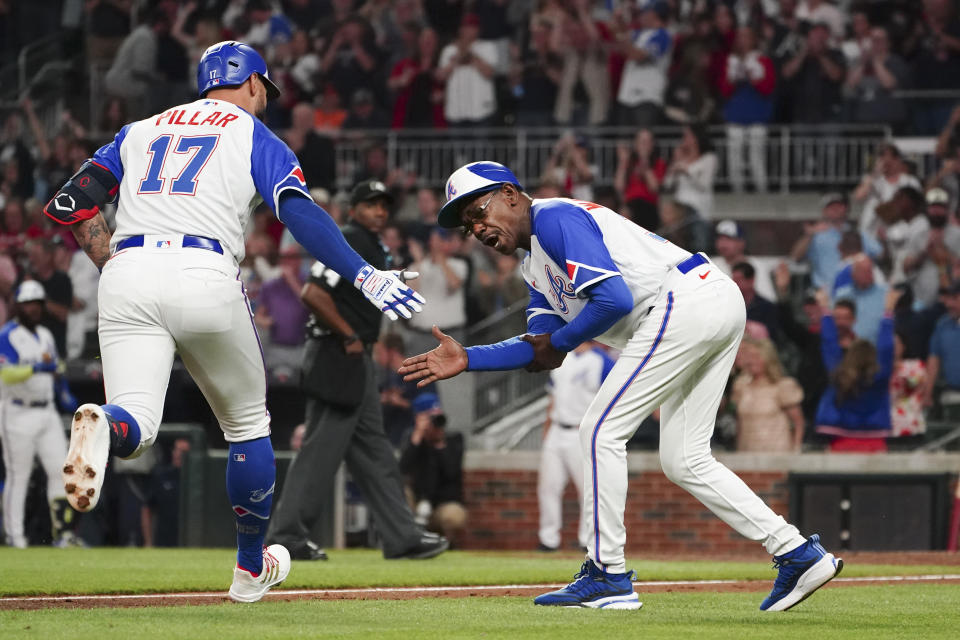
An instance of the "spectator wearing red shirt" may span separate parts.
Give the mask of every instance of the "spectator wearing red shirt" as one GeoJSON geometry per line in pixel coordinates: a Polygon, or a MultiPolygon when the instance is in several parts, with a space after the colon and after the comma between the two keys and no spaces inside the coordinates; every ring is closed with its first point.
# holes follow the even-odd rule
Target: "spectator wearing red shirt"
{"type": "Polygon", "coordinates": [[[744,190],[743,152],[745,143],[749,142],[750,169],[757,192],[765,192],[767,188],[767,179],[765,166],[767,126],[773,116],[773,93],[776,83],[775,72],[772,60],[760,52],[757,46],[757,37],[752,27],[745,26],[738,29],[734,47],[727,59],[725,71],[719,82],[720,91],[726,101],[722,112],[727,125],[729,173],[733,189],[737,194],[744,190]]]}
{"type": "Polygon", "coordinates": [[[614,184],[620,198],[629,209],[631,219],[637,224],[649,230],[656,230],[661,226],[658,210],[659,191],[667,169],[666,162],[659,155],[652,132],[648,129],[641,129],[635,135],[632,148],[626,145],[619,145],[617,151],[618,162],[614,180],[614,184]]]}
{"type": "Polygon", "coordinates": [[[442,83],[438,82],[435,75],[439,52],[437,32],[433,29],[428,27],[419,31],[417,38],[417,46],[412,55],[399,61],[392,69],[388,82],[388,88],[395,93],[395,99],[392,118],[392,128],[397,129],[407,127],[426,127],[441,128],[445,126],[443,111],[444,90],[442,83]]]}
{"type": "Polygon", "coordinates": [[[733,46],[736,38],[737,28],[735,17],[728,5],[721,2],[717,4],[713,11],[713,36],[710,43],[711,54],[708,76],[714,79],[715,89],[719,91],[719,83],[725,76],[727,58],[733,50],[733,46]]]}

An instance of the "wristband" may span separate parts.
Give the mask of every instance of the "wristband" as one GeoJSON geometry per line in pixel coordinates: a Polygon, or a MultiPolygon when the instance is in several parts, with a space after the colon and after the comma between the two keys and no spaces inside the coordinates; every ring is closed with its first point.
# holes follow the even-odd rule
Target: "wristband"
{"type": "Polygon", "coordinates": [[[354,333],[344,337],[343,340],[343,345],[346,346],[360,340],[359,334],[354,333]]]}

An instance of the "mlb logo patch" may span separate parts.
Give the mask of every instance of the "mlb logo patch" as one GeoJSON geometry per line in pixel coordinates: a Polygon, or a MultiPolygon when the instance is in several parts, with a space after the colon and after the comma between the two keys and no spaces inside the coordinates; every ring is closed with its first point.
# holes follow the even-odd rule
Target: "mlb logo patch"
{"type": "Polygon", "coordinates": [[[245,462],[245,454],[241,453],[235,453],[233,456],[234,461],[239,462],[245,462]]]}
{"type": "Polygon", "coordinates": [[[161,241],[157,241],[156,246],[158,248],[169,248],[171,245],[171,241],[167,240],[163,240],[161,241]]]}

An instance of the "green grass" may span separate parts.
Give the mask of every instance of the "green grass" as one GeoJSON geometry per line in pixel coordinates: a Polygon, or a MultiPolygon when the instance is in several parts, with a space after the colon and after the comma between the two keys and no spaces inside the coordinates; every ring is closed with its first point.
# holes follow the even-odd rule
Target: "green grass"
{"type": "MultiPolygon", "coordinates": [[[[144,549],[122,548],[69,549],[33,548],[23,550],[0,546],[0,596],[23,595],[109,593],[139,593],[185,591],[226,591],[234,562],[234,552],[222,549],[144,549]]],[[[295,562],[284,588],[329,588],[344,587],[503,584],[530,584],[568,581],[578,568],[583,557],[578,554],[548,555],[529,553],[451,552],[429,561],[383,560],[379,552],[370,550],[332,551],[329,562],[295,562]]],[[[700,580],[705,579],[774,580],[775,573],[766,562],[663,561],[628,558],[628,568],[636,569],[640,580],[700,580]]],[[[842,573],[846,577],[960,573],[960,567],[929,565],[863,565],[849,562],[842,573]]]]}
{"type": "Polygon", "coordinates": [[[151,638],[200,640],[351,637],[410,640],[461,638],[506,638],[517,640],[664,638],[729,639],[777,638],[867,640],[956,638],[960,622],[960,586],[923,584],[870,587],[827,588],[788,613],[768,614],[757,611],[759,596],[754,593],[655,593],[642,596],[645,604],[641,611],[600,611],[534,607],[528,598],[421,599],[410,601],[328,601],[264,602],[253,605],[234,605],[78,610],[0,611],[0,636],[3,640],[77,638],[140,640],[151,638]]]}

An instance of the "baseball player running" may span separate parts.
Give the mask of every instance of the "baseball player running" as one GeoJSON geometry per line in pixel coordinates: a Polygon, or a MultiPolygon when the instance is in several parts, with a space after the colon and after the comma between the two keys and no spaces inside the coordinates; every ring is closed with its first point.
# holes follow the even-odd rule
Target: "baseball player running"
{"type": "Polygon", "coordinates": [[[39,458],[47,478],[47,496],[51,511],[53,542],[58,546],[72,544],[75,539],[69,527],[73,518],[57,476],[67,450],[63,426],[54,401],[59,401],[65,411],[74,411],[76,402],[63,382],[56,377],[59,361],[53,334],[39,323],[44,313],[45,290],[39,282],[26,279],[17,290],[13,299],[17,305],[16,318],[0,328],[0,440],[3,444],[4,464],[6,471],[3,499],[4,527],[8,545],[24,549],[28,543],[24,530],[25,501],[35,456],[39,458]]]}
{"type": "MultiPolygon", "coordinates": [[[[550,403],[547,411],[538,477],[539,531],[539,551],[553,551],[559,548],[561,539],[563,492],[569,477],[573,481],[582,506],[583,500],[583,466],[577,427],[615,361],[593,341],[587,341],[575,347],[560,367],[551,371],[549,389],[550,403]]],[[[587,520],[581,506],[578,530],[578,545],[584,549],[587,545],[587,520]]]]}
{"type": "Polygon", "coordinates": [[[215,413],[229,445],[226,484],[236,519],[238,552],[230,598],[253,603],[286,577],[291,566],[288,551],[280,545],[263,546],[274,492],[275,471],[262,354],[237,266],[244,253],[243,234],[253,206],[263,199],[310,253],[361,290],[366,298],[392,319],[419,311],[424,300],[401,281],[397,273],[374,269],[349,247],[332,219],[310,199],[301,169],[293,152],[258,119],[279,90],[269,78],[265,62],[253,48],[238,42],[221,42],[205,50],[197,70],[199,99],[123,127],[111,142],[98,150],[49,202],[44,212],[59,222],[70,225],[81,246],[102,271],[99,289],[99,334],[107,405],[81,405],[74,417],[69,450],[62,472],[69,501],[80,512],[93,508],[99,498],[107,456],[134,457],[155,441],[174,353],[178,353],[215,413]],[[98,209],[119,194],[116,229],[112,235],[98,209]]]}
{"type": "Polygon", "coordinates": [[[557,368],[576,345],[593,338],[622,352],[579,425],[590,535],[587,558],[571,584],[562,589],[536,597],[535,604],[600,608],[638,609],[641,605],[631,583],[634,573],[626,571],[624,513],[628,481],[625,445],[643,419],[657,407],[661,408],[660,460],[664,473],[746,538],[762,542],[780,570],[774,588],[759,608],[769,611],[787,610],[835,576],[843,563],[821,547],[817,534],[806,540],[732,472],[712,457],[709,444],[720,399],[744,330],[746,307],[736,285],[702,254],[693,255],[597,204],[559,198],[531,200],[510,170],[494,162],[476,162],[457,169],[447,181],[448,202],[439,211],[439,223],[446,227],[461,227],[503,255],[522,249],[528,252],[521,269],[529,288],[528,333],[496,344],[465,348],[434,327],[440,345],[433,351],[405,360],[399,372],[422,385],[470,370],[526,368],[533,371],[557,368]]]}

